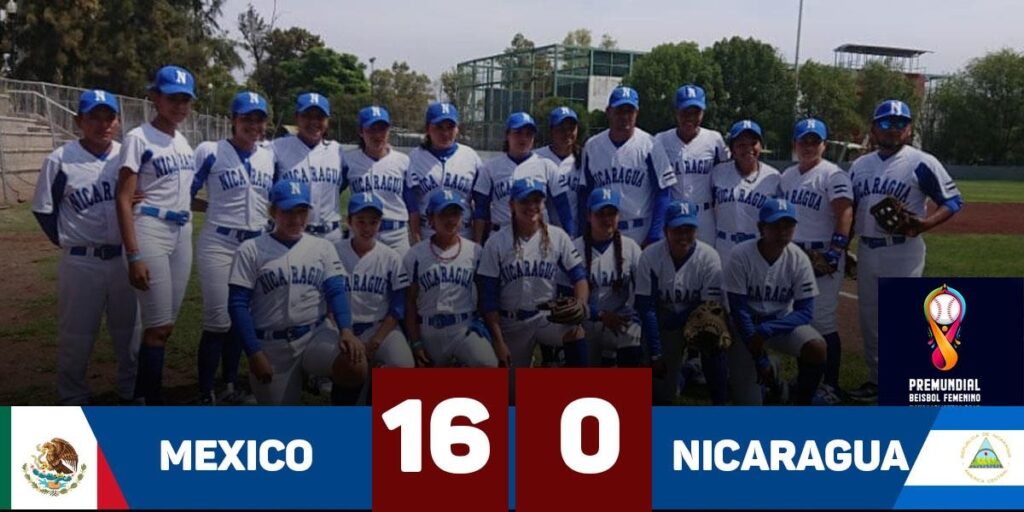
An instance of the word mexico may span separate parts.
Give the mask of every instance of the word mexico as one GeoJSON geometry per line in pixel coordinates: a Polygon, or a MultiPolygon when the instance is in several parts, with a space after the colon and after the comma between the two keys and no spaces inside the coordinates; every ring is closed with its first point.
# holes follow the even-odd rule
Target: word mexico
{"type": "Polygon", "coordinates": [[[908,402],[913,403],[981,403],[982,399],[980,381],[976,378],[933,378],[929,379],[917,378],[910,378],[908,382],[908,402]]]}
{"type": "Polygon", "coordinates": [[[805,471],[809,470],[842,472],[854,469],[864,472],[898,470],[909,471],[909,466],[900,442],[896,440],[888,440],[882,455],[883,440],[853,440],[833,439],[825,443],[823,450],[815,440],[805,440],[801,446],[790,440],[769,440],[766,448],[760,440],[750,440],[745,446],[732,439],[716,440],[673,440],[673,471],[684,471],[684,466],[690,471],[805,471]]]}
{"type": "Polygon", "coordinates": [[[162,440],[160,447],[160,471],[170,471],[175,468],[184,471],[264,471],[275,472],[286,468],[291,471],[302,472],[309,470],[313,463],[313,451],[310,442],[301,439],[293,440],[285,443],[275,438],[262,441],[250,440],[185,440],[176,446],[167,440],[162,440]]]}

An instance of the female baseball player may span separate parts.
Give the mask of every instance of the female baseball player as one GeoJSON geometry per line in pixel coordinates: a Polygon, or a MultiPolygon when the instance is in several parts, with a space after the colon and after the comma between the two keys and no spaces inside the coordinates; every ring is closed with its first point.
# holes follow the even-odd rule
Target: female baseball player
{"type": "Polygon", "coordinates": [[[68,142],[51,153],[44,162],[36,186],[32,209],[44,233],[63,253],[58,266],[58,318],[57,387],[59,402],[63,405],[82,405],[88,402],[90,394],[87,378],[88,364],[104,312],[117,361],[116,391],[123,402],[130,402],[134,398],[137,358],[140,340],[137,299],[128,279],[128,274],[122,258],[121,238],[116,221],[115,194],[121,145],[113,139],[120,125],[118,101],[112,93],[102,90],[89,90],[81,93],[75,122],[81,131],[81,139],[68,142]]]}
{"type": "Polygon", "coordinates": [[[312,208],[309,182],[282,180],[273,185],[270,195],[270,215],[274,222],[274,231],[243,242],[233,260],[230,279],[229,308],[232,323],[241,339],[249,361],[250,383],[259,404],[297,404],[301,401],[302,385],[305,375],[334,376],[334,393],[344,394],[352,404],[359,393],[368,371],[363,345],[352,330],[352,317],[346,292],[347,282],[345,270],[331,242],[303,233],[312,208]],[[334,322],[326,320],[328,309],[334,322]]]}
{"type": "Polygon", "coordinates": [[[799,162],[782,172],[781,185],[783,196],[791,203],[799,220],[795,233],[796,243],[806,251],[821,252],[834,270],[817,276],[817,283],[820,293],[816,298],[812,326],[823,335],[827,348],[827,359],[823,385],[818,394],[821,401],[832,404],[839,403],[839,374],[841,355],[841,347],[836,317],[839,293],[844,277],[845,251],[849,243],[849,237],[853,216],[853,193],[850,179],[846,172],[823,158],[828,127],[821,120],[810,118],[797,122],[794,131],[794,146],[799,162]]]}
{"type": "Polygon", "coordinates": [[[281,137],[273,141],[272,150],[275,157],[275,182],[282,180],[304,181],[310,184],[313,201],[313,207],[306,230],[311,234],[325,238],[332,242],[342,239],[340,205],[340,193],[343,187],[342,170],[342,147],[336,141],[325,139],[330,115],[330,105],[327,98],[315,92],[306,92],[297,97],[295,120],[298,130],[298,134],[281,137]]]}
{"type": "MultiPolygon", "coordinates": [[[[633,88],[619,86],[612,91],[606,111],[610,128],[590,138],[585,144],[583,154],[583,187],[580,197],[588,197],[591,190],[598,187],[605,187],[618,191],[622,198],[620,229],[624,234],[644,247],[662,238],[665,208],[671,199],[671,191],[677,182],[674,171],[667,159],[664,148],[651,135],[636,127],[636,120],[639,108],[639,96],[633,88]]],[[[589,218],[585,210],[580,215],[580,219],[589,218]]],[[[581,202],[580,208],[587,206],[581,202]]]]}
{"type": "Polygon", "coordinates": [[[406,294],[405,327],[419,365],[444,367],[454,364],[469,367],[497,367],[498,363],[484,326],[475,318],[478,304],[475,276],[482,248],[470,240],[459,235],[464,212],[469,208],[461,193],[446,190],[431,196],[427,209],[427,218],[434,233],[431,238],[417,243],[404,258],[405,268],[411,282],[406,294]]]}
{"type": "Polygon", "coordinates": [[[733,160],[716,165],[711,172],[711,186],[717,233],[715,247],[724,263],[728,260],[729,253],[736,244],[758,237],[757,225],[758,212],[768,199],[777,197],[781,194],[780,185],[780,173],[768,164],[759,161],[763,139],[761,127],[753,120],[741,120],[731,127],[728,141],[733,160]]]}
{"type": "Polygon", "coordinates": [[[391,121],[389,113],[384,107],[370,106],[360,110],[358,115],[359,131],[359,148],[344,152],[342,171],[344,183],[349,186],[354,194],[369,192],[380,198],[385,210],[377,238],[401,255],[407,254],[410,246],[408,225],[409,213],[405,200],[406,180],[409,164],[408,156],[392,149],[388,141],[391,121]]]}
{"type": "Polygon", "coordinates": [[[481,300],[486,323],[494,339],[493,343],[499,364],[508,367],[530,367],[535,345],[539,343],[565,347],[566,365],[571,366],[586,366],[588,354],[585,338],[579,328],[549,322],[547,314],[540,311],[538,306],[556,297],[556,279],[564,271],[573,287],[573,295],[582,305],[588,302],[589,289],[582,260],[567,234],[560,228],[549,226],[542,220],[546,186],[541,182],[528,177],[513,182],[510,198],[512,217],[510,228],[497,232],[486,242],[478,271],[481,300]]]}
{"type": "MultiPolygon", "coordinates": [[[[565,105],[552,110],[549,115],[549,123],[551,143],[534,151],[539,157],[550,160],[558,166],[558,188],[564,188],[571,212],[575,216],[579,211],[578,195],[580,184],[582,157],[582,147],[578,141],[578,134],[579,118],[575,111],[565,105]]],[[[584,221],[580,219],[572,226],[561,225],[557,215],[550,219],[552,224],[562,228],[568,233],[579,233],[584,221]]],[[[549,200],[546,208],[550,211],[557,211],[556,206],[549,200]]]]}
{"type": "Polygon", "coordinates": [[[232,100],[232,136],[228,139],[200,144],[196,150],[196,172],[191,189],[193,199],[202,187],[207,187],[206,219],[197,246],[197,264],[203,297],[203,330],[198,351],[200,403],[239,402],[247,397],[235,388],[242,349],[239,338],[230,333],[231,321],[228,312],[228,281],[233,258],[241,242],[265,233],[267,225],[268,196],[273,183],[274,161],[270,148],[258,144],[266,129],[268,109],[265,99],[255,92],[239,92],[232,100]],[[222,365],[222,375],[226,389],[220,397],[214,396],[214,379],[219,361],[222,365]]]}
{"type": "Polygon", "coordinates": [[[850,173],[854,191],[856,232],[860,237],[857,249],[859,310],[865,357],[868,368],[868,379],[861,387],[849,393],[850,397],[861,402],[877,401],[878,365],[878,277],[919,277],[924,270],[926,248],[921,234],[947,221],[962,208],[963,202],[957,186],[941,163],[933,156],[909,145],[912,131],[912,118],[909,106],[898,100],[885,100],[876,107],[871,132],[878,150],[858,158],[851,166],[850,173]],[[887,196],[893,196],[904,203],[918,221],[908,232],[902,234],[889,232],[879,226],[870,209],[887,196]],[[930,198],[938,207],[929,213],[925,198],[930,198]]]}
{"type": "Polygon", "coordinates": [[[621,198],[618,192],[608,188],[593,189],[588,199],[589,221],[584,226],[582,236],[574,240],[575,248],[583,257],[589,278],[590,296],[590,318],[583,324],[590,349],[590,366],[599,366],[639,367],[643,358],[643,350],[640,344],[641,326],[633,306],[636,272],[641,253],[639,245],[631,239],[622,235],[618,227],[621,198]]]}
{"type": "Polygon", "coordinates": [[[352,238],[335,243],[339,257],[348,275],[348,291],[353,320],[353,331],[364,343],[368,361],[371,366],[405,367],[410,368],[414,366],[414,359],[405,337],[398,326],[405,316],[405,291],[409,284],[409,279],[402,262],[402,258],[395,250],[376,240],[385,208],[380,198],[371,192],[353,193],[348,204],[348,220],[352,238]]]}
{"type": "MultiPolygon", "coordinates": [[[[411,244],[432,236],[432,230],[423,222],[430,197],[436,190],[449,190],[470,197],[482,163],[476,152],[468,146],[456,143],[459,119],[457,109],[451,103],[431,103],[426,112],[426,136],[422,145],[411,152],[407,185],[406,203],[409,210],[411,244]]],[[[464,212],[464,223],[461,234],[469,239],[472,235],[470,212],[464,212]]]]}
{"type": "MultiPolygon", "coordinates": [[[[691,312],[702,303],[707,301],[724,302],[721,290],[722,266],[717,252],[710,246],[697,238],[700,207],[689,201],[673,201],[666,210],[665,238],[646,248],[640,257],[637,269],[636,302],[654,371],[654,402],[663,405],[673,404],[678,394],[683,355],[682,330],[691,312]]],[[[702,364],[708,375],[714,403],[721,404],[727,400],[727,366],[723,353],[703,353],[702,364]]]]}
{"type": "Polygon", "coordinates": [[[714,247],[716,238],[715,220],[712,205],[710,175],[712,168],[722,162],[729,160],[729,152],[720,133],[701,126],[706,106],[706,95],[704,89],[696,85],[688,84],[680,87],[676,92],[675,102],[677,127],[658,133],[655,137],[665,149],[670,163],[673,167],[677,181],[673,193],[674,198],[690,201],[696,204],[700,210],[698,215],[700,224],[697,231],[697,238],[714,247]]]}
{"type": "MultiPolygon", "coordinates": [[[[531,115],[524,112],[515,112],[507,118],[504,154],[493,158],[484,163],[474,186],[474,241],[481,244],[491,231],[496,231],[508,225],[511,217],[508,199],[511,186],[516,179],[531,177],[545,185],[547,189],[547,195],[555,205],[562,226],[572,226],[572,214],[566,190],[560,186],[557,167],[552,161],[540,158],[532,152],[537,126],[531,115]]],[[[549,216],[545,210],[544,215],[546,222],[549,216]]]]}
{"type": "Polygon", "coordinates": [[[733,319],[743,342],[731,345],[729,353],[730,378],[735,402],[740,405],[761,405],[763,397],[759,384],[767,384],[780,376],[774,374],[767,350],[771,349],[795,357],[798,369],[795,402],[800,405],[810,405],[824,372],[827,349],[821,336],[810,324],[814,311],[814,297],[819,293],[811,264],[806,254],[792,242],[797,222],[794,207],[784,199],[771,198],[766,201],[759,211],[759,239],[740,243],[734,248],[725,266],[724,283],[733,319]]]}
{"type": "Polygon", "coordinates": [[[151,405],[162,404],[161,393],[165,346],[172,332],[190,275],[192,260],[192,228],[190,210],[190,189],[195,171],[193,150],[184,136],[175,129],[189,115],[194,97],[194,77],[186,70],[176,66],[165,66],[158,71],[149,93],[157,112],[153,120],[132,130],[125,136],[121,153],[117,191],[117,214],[128,265],[131,285],[137,289],[144,331],[139,354],[136,394],[151,405]],[[133,206],[133,198],[137,192],[145,196],[139,204],[133,206]]]}

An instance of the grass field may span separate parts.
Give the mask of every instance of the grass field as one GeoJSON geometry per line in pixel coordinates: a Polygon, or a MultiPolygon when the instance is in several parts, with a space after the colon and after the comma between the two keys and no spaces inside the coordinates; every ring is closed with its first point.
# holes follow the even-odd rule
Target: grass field
{"type": "MultiPolygon", "coordinates": [[[[0,349],[5,350],[14,344],[27,344],[43,355],[17,364],[26,366],[19,382],[0,383],[0,404],[50,404],[56,402],[53,381],[56,344],[56,266],[59,254],[55,250],[33,261],[30,268],[38,280],[40,293],[34,296],[12,295],[0,281],[0,304],[5,308],[17,307],[28,321],[0,323],[0,349]]],[[[964,234],[966,235],[929,234],[924,237],[929,248],[925,276],[1024,276],[1024,236],[964,234]]],[[[175,395],[191,398],[195,393],[195,370],[196,352],[201,330],[201,295],[194,264],[193,273],[166,359],[168,382],[181,388],[175,395]]],[[[960,186],[966,198],[973,202],[1024,202],[1024,182],[960,182],[960,186]]],[[[0,210],[0,234],[38,234],[39,230],[27,203],[0,210]]],[[[841,384],[847,388],[859,385],[864,379],[866,368],[859,357],[844,357],[844,367],[841,384]]],[[[102,329],[93,360],[111,365],[114,360],[108,337],[102,329]]],[[[708,403],[706,389],[698,387],[687,391],[681,402],[696,404],[708,403]]],[[[98,403],[113,403],[115,398],[108,385],[105,389],[94,389],[98,403]]],[[[194,233],[197,238],[203,222],[203,214],[196,214],[194,233]]],[[[325,403],[324,398],[306,395],[306,403],[325,403]]],[[[784,362],[788,374],[794,371],[792,362],[784,362]]]]}

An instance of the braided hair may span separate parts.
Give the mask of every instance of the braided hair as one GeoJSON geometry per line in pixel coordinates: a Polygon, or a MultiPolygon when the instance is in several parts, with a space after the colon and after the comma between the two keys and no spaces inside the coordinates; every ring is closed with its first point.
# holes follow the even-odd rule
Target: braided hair
{"type": "MultiPolygon", "coordinates": [[[[612,242],[614,252],[615,270],[616,274],[612,287],[613,291],[618,292],[622,290],[624,286],[624,274],[623,270],[624,262],[621,233],[616,225],[613,233],[612,242]]],[[[585,247],[584,246],[586,269],[588,280],[591,273],[591,268],[593,256],[592,253],[594,242],[591,229],[591,225],[588,221],[584,226],[583,236],[585,247]]]]}
{"type": "MultiPolygon", "coordinates": [[[[511,221],[510,226],[512,230],[513,244],[515,251],[516,259],[522,259],[523,252],[516,223],[515,208],[511,207],[511,221]]],[[[540,230],[542,235],[541,246],[542,257],[547,257],[551,247],[551,241],[549,231],[546,223],[542,217],[540,221],[540,230]]]]}

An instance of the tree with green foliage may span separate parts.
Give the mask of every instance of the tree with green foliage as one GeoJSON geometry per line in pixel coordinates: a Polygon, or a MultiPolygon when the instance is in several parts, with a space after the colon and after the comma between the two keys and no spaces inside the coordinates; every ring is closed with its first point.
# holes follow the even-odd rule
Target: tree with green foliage
{"type": "Polygon", "coordinates": [[[857,75],[855,71],[813,62],[807,62],[800,67],[800,99],[797,114],[798,118],[815,117],[825,122],[828,127],[830,139],[852,142],[861,142],[856,138],[863,134],[866,126],[864,120],[858,113],[857,75]]]}
{"type": "MultiPolygon", "coordinates": [[[[326,47],[312,47],[300,57],[286,60],[280,63],[279,67],[285,78],[283,97],[277,100],[293,104],[295,97],[302,92],[315,91],[331,99],[333,124],[337,122],[338,132],[335,136],[342,141],[354,141],[356,135],[355,128],[357,111],[371,102],[369,83],[364,74],[366,65],[358,61],[357,57],[351,54],[341,53],[326,47]]],[[[294,108],[287,108],[281,112],[294,112],[294,108]]]]}
{"type": "Polygon", "coordinates": [[[599,48],[605,50],[613,50],[618,49],[618,43],[616,39],[609,34],[606,33],[601,35],[601,40],[599,44],[599,48]]]}
{"type": "Polygon", "coordinates": [[[286,29],[273,29],[267,35],[267,40],[263,45],[265,49],[264,59],[260,67],[253,70],[248,79],[248,88],[264,92],[274,114],[274,124],[285,122],[290,123],[294,107],[295,96],[291,90],[293,83],[283,67],[284,63],[302,58],[307,52],[315,48],[324,48],[324,43],[319,36],[297,27],[293,27],[286,29]]]}
{"type": "Polygon", "coordinates": [[[580,47],[587,48],[592,47],[593,38],[592,37],[592,32],[586,28],[578,28],[567,33],[562,42],[564,46],[580,47]]]}
{"type": "Polygon", "coordinates": [[[866,127],[870,126],[874,110],[881,101],[888,99],[898,99],[907,103],[911,108],[912,112],[919,112],[922,105],[922,99],[916,90],[914,84],[904,73],[878,61],[868,63],[860,69],[857,75],[859,98],[857,109],[860,118],[866,127]]]}
{"type": "Polygon", "coordinates": [[[652,134],[675,126],[675,92],[681,85],[690,83],[699,85],[705,89],[708,97],[708,110],[705,114],[705,125],[719,129],[728,121],[716,118],[718,110],[715,105],[715,99],[722,87],[722,79],[718,66],[705,55],[694,42],[679,42],[659,45],[646,54],[637,59],[630,73],[623,79],[623,83],[637,90],[641,99],[641,106],[637,123],[652,134]]]}
{"type": "Polygon", "coordinates": [[[579,117],[578,130],[578,139],[581,146],[586,138],[589,131],[589,117],[586,111],[586,106],[576,102],[572,102],[564,98],[556,96],[552,96],[543,99],[534,104],[530,112],[538,124],[538,132],[535,144],[539,147],[550,143],[550,128],[548,125],[548,118],[551,111],[557,107],[567,106],[575,111],[579,117]]]}
{"type": "Polygon", "coordinates": [[[470,94],[470,90],[473,85],[473,77],[467,72],[460,73],[458,69],[453,68],[443,72],[440,77],[441,85],[441,90],[448,102],[453,104],[460,109],[468,107],[470,94]]]}
{"type": "Polygon", "coordinates": [[[406,62],[394,62],[390,69],[375,70],[370,77],[374,103],[385,106],[390,112],[393,126],[418,131],[422,129],[425,110],[428,104],[435,97],[431,88],[431,80],[427,75],[413,71],[406,62]]]}
{"type": "Polygon", "coordinates": [[[770,45],[752,38],[731,37],[717,42],[705,51],[710,59],[719,67],[722,79],[722,93],[714,100],[718,118],[726,122],[719,126],[727,128],[733,122],[743,119],[754,119],[764,128],[765,148],[780,154],[789,155],[790,137],[794,120],[795,92],[794,77],[792,71],[776,49],[770,45]]]}

